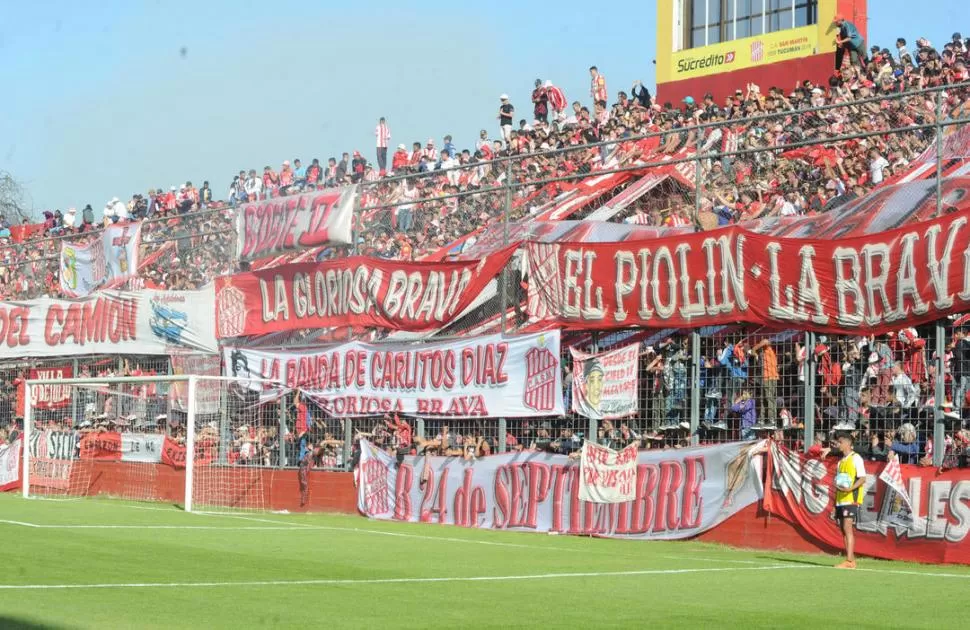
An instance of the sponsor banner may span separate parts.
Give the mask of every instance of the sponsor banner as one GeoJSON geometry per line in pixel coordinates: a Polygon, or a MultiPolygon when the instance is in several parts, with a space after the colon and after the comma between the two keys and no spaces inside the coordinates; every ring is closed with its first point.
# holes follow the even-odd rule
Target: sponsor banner
{"type": "Polygon", "coordinates": [[[9,444],[0,445],[0,492],[10,490],[19,487],[20,475],[20,470],[21,442],[19,439],[9,444]]]}
{"type": "Polygon", "coordinates": [[[970,309],[970,305],[970,210],[965,209],[916,225],[872,235],[832,240],[779,238],[734,227],[712,232],[635,242],[611,243],[529,243],[530,303],[538,302],[543,323],[577,329],[664,328],[746,323],[845,334],[873,334],[938,320],[970,309]]]}
{"type": "Polygon", "coordinates": [[[61,241],[60,262],[60,285],[68,297],[85,297],[102,288],[117,288],[137,274],[142,222],[113,224],[105,228],[97,239],[86,244],[78,244],[65,240],[61,241]]]}
{"type": "Polygon", "coordinates": [[[286,330],[351,326],[413,331],[433,330],[445,326],[462,313],[509,261],[516,248],[510,247],[477,261],[432,263],[385,260],[360,256],[317,263],[299,263],[217,278],[216,320],[218,338],[268,334],[286,330]]]}
{"type": "MultiPolygon", "coordinates": [[[[899,516],[902,498],[888,483],[878,482],[884,463],[866,462],[867,484],[855,537],[856,552],[871,557],[929,563],[970,563],[970,545],[965,543],[970,528],[970,484],[963,469],[939,472],[934,469],[907,465],[900,466],[903,486],[912,502],[913,509],[903,525],[899,516]]],[[[835,549],[843,549],[842,534],[834,518],[834,482],[838,459],[833,457],[820,462],[771,442],[769,464],[770,475],[766,485],[764,505],[766,511],[781,517],[799,527],[812,540],[835,549]]]]}
{"type": "Polygon", "coordinates": [[[277,397],[280,392],[258,379],[276,382],[289,389],[299,388],[313,399],[323,412],[334,417],[358,417],[393,413],[446,418],[555,416],[564,414],[559,354],[560,338],[558,330],[544,333],[518,336],[493,335],[461,341],[426,343],[420,345],[348,343],[324,349],[281,351],[224,347],[224,361],[232,376],[249,381],[249,389],[262,391],[264,397],[277,397]]]}
{"type": "MultiPolygon", "coordinates": [[[[123,433],[120,436],[121,460],[128,462],[153,463],[160,463],[162,459],[163,443],[166,436],[159,434],[123,433]]],[[[82,457],[85,455],[82,450],[82,457]]]]}
{"type": "MultiPolygon", "coordinates": [[[[221,357],[217,354],[177,353],[170,356],[173,375],[221,376],[221,357]]],[[[202,379],[197,381],[196,388],[196,414],[214,414],[219,412],[222,387],[222,381],[202,379]]],[[[188,412],[188,382],[172,382],[169,389],[169,400],[172,409],[186,413],[188,412]]]]}
{"type": "Polygon", "coordinates": [[[707,447],[665,451],[642,451],[637,454],[633,501],[605,506],[580,500],[580,464],[565,456],[536,452],[522,452],[491,456],[475,461],[438,457],[407,457],[398,468],[395,458],[362,440],[360,466],[355,472],[358,482],[358,509],[366,516],[377,519],[437,523],[489,529],[519,530],[644,539],[674,539],[691,537],[709,529],[761,498],[761,443],[736,443],[707,447]]]}
{"type": "Polygon", "coordinates": [[[674,81],[707,76],[767,65],[778,62],[802,58],[815,54],[818,49],[818,26],[806,26],[731,41],[729,42],[688,49],[672,53],[668,81],[674,81]]]}
{"type": "Polygon", "coordinates": [[[0,359],[34,357],[57,357],[93,354],[168,354],[175,348],[188,348],[213,353],[218,351],[213,320],[214,304],[214,290],[210,287],[199,291],[172,291],[146,290],[135,292],[101,291],[85,298],[70,300],[43,298],[20,302],[0,302],[0,359]]]}
{"type": "Polygon", "coordinates": [[[60,261],[60,285],[64,294],[69,297],[85,297],[103,286],[106,278],[105,259],[102,239],[97,239],[87,244],[81,245],[65,240],[61,240],[60,261]]]}
{"type": "MultiPolygon", "coordinates": [[[[31,386],[32,405],[33,409],[48,410],[63,409],[71,404],[71,386],[55,384],[45,384],[31,386]]],[[[65,379],[73,377],[73,367],[69,365],[55,367],[31,368],[29,372],[29,379],[65,379]]]]}
{"type": "Polygon", "coordinates": [[[570,347],[573,364],[572,411],[587,418],[602,419],[618,419],[636,414],[638,407],[638,386],[639,344],[635,344],[596,355],[582,352],[570,347]]]}
{"type": "Polygon", "coordinates": [[[245,204],[239,208],[236,225],[239,256],[241,260],[250,261],[330,244],[351,244],[353,213],[357,190],[357,185],[338,188],[312,191],[298,195],[271,199],[245,204]]]}
{"type": "Polygon", "coordinates": [[[579,499],[586,502],[611,504],[632,502],[635,498],[635,485],[637,477],[638,444],[633,443],[618,451],[586,441],[583,445],[580,461],[580,478],[579,499]]]}

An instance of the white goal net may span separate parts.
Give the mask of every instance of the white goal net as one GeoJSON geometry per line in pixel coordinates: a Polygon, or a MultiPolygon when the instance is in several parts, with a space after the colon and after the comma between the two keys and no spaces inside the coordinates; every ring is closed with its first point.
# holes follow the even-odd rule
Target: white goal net
{"type": "Polygon", "coordinates": [[[256,511],[268,509],[270,454],[278,437],[275,430],[267,429],[259,394],[233,379],[205,376],[156,376],[147,377],[107,377],[80,379],[34,380],[27,382],[24,429],[24,497],[63,499],[103,496],[135,501],[158,501],[182,505],[187,511],[256,511]],[[29,389],[57,386],[68,406],[53,410],[33,405],[29,389]]]}

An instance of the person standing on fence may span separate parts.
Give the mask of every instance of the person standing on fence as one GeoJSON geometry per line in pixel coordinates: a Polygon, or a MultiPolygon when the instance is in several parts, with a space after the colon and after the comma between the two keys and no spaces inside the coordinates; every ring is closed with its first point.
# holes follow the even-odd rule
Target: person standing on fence
{"type": "Polygon", "coordinates": [[[770,338],[765,338],[748,351],[749,356],[760,356],[760,360],[762,372],[761,390],[763,409],[763,421],[772,424],[777,424],[778,419],[777,398],[779,375],[777,355],[770,338]]]}
{"type": "Polygon", "coordinates": [[[858,521],[860,508],[865,493],[866,473],[863,458],[853,450],[854,439],[851,433],[846,432],[838,436],[838,447],[842,455],[837,468],[836,485],[836,519],[842,532],[847,559],[835,568],[856,569],[855,554],[854,527],[858,521]]]}
{"type": "Polygon", "coordinates": [[[499,97],[501,102],[497,118],[498,117],[500,124],[501,133],[505,143],[509,143],[511,139],[512,128],[513,126],[514,108],[510,102],[508,95],[503,94],[499,97]]]}
{"type": "Polygon", "coordinates": [[[853,55],[858,57],[858,65],[864,69],[868,63],[865,47],[865,41],[854,23],[846,19],[841,15],[836,15],[832,23],[840,29],[836,39],[835,70],[841,72],[844,57],[848,52],[850,66],[853,62],[853,55]]]}
{"type": "Polygon", "coordinates": [[[386,174],[388,146],[391,135],[385,118],[381,117],[375,130],[377,161],[380,174],[382,177],[386,174]]]}

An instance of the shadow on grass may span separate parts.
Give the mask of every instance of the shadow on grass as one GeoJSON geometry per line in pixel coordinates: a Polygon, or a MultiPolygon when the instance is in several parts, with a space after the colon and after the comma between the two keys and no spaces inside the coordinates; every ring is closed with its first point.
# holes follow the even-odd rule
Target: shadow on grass
{"type": "Polygon", "coordinates": [[[822,567],[832,567],[832,560],[828,559],[809,560],[775,556],[771,555],[760,555],[756,558],[763,560],[769,560],[781,563],[795,564],[822,567]]]}
{"type": "Polygon", "coordinates": [[[34,622],[26,619],[0,615],[0,628],[7,630],[65,630],[67,626],[62,626],[50,624],[34,622]]]}

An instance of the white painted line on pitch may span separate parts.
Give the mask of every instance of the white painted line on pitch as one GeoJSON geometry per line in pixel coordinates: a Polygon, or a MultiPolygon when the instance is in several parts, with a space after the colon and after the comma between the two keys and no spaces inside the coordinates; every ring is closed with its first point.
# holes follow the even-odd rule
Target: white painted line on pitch
{"type": "Polygon", "coordinates": [[[31,523],[9,520],[0,520],[0,523],[21,526],[26,527],[39,528],[43,526],[31,523]]]}
{"type": "Polygon", "coordinates": [[[907,570],[879,569],[865,568],[859,568],[852,570],[838,569],[841,571],[852,572],[850,571],[898,575],[925,576],[947,578],[970,579],[970,574],[961,574],[930,572],[926,572],[907,570]]]}
{"type": "Polygon", "coordinates": [[[323,585],[366,585],[465,582],[493,582],[608,577],[618,577],[730,572],[810,569],[815,567],[802,565],[784,566],[770,565],[772,566],[681,569],[662,569],[607,572],[582,572],[492,576],[409,578],[341,579],[285,580],[206,582],[150,583],[54,584],[0,585],[0,590],[45,590],[70,589],[149,588],[231,587],[323,585]]]}

